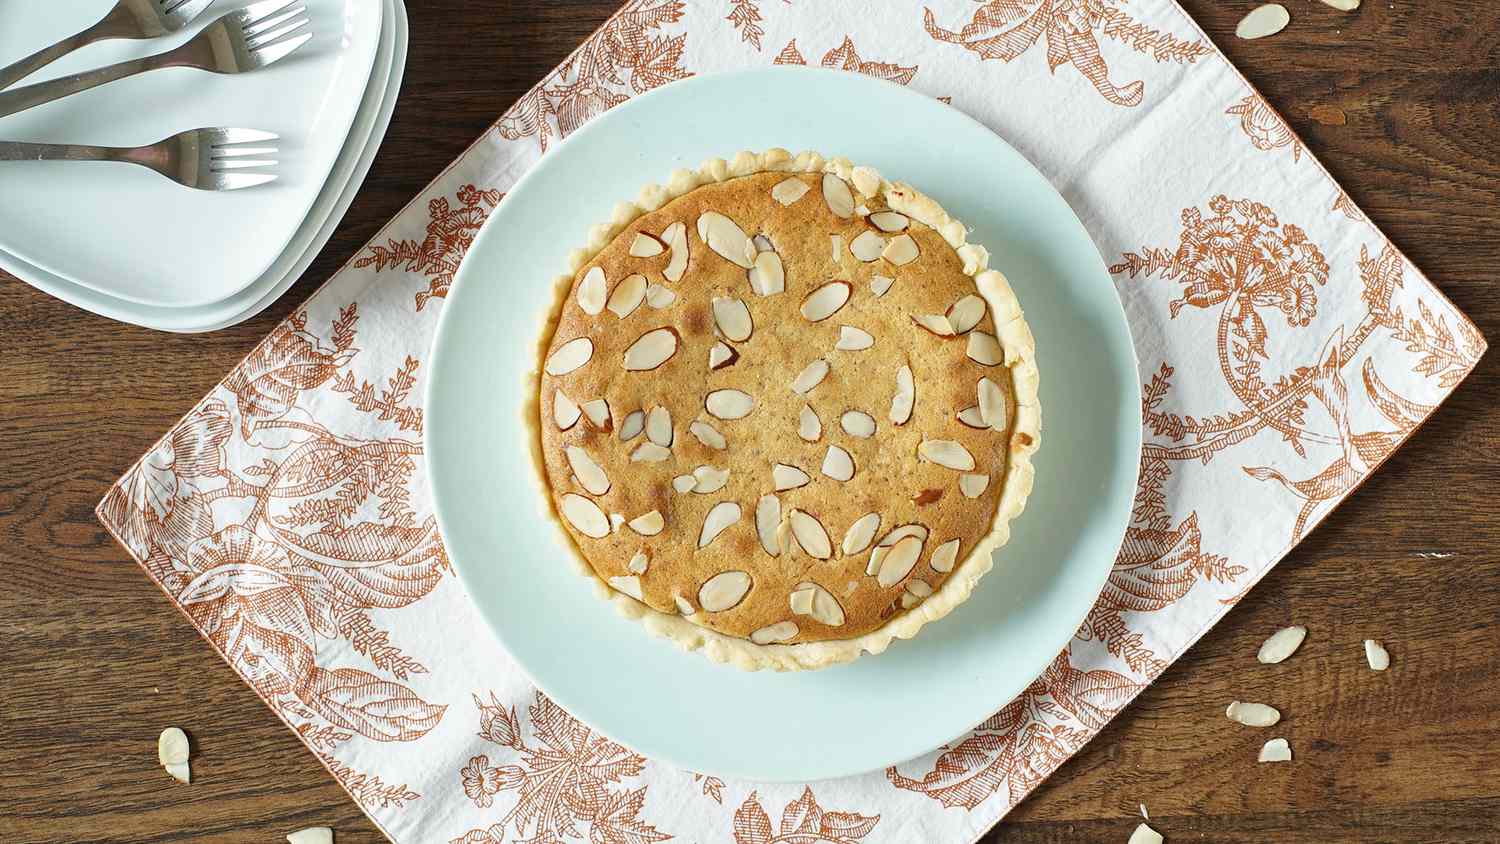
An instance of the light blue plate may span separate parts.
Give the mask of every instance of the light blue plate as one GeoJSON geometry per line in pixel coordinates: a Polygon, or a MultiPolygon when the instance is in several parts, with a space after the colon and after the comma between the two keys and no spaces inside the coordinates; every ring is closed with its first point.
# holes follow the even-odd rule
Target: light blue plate
{"type": "Polygon", "coordinates": [[[1137,475],[1141,430],[1137,369],[1129,329],[1110,276],[1082,224],[1044,177],[1004,141],[957,110],[893,84],[847,73],[801,68],[775,68],[688,79],[631,100],[594,119],[545,156],[507,196],[478,236],[444,305],[428,375],[426,445],[436,513],[452,559],[472,598],[504,647],[543,691],[577,717],[642,754],[695,771],[752,780],[805,781],[869,772],[928,752],[981,722],[1023,690],[1065,646],[1100,593],[1127,526],[1137,475]],[[616,200],[634,198],[642,184],[717,155],[775,146],[843,155],[918,186],[968,225],[1015,287],[1038,342],[1043,426],[1034,492],[990,574],[956,612],[880,655],[815,673],[744,673],[679,650],[616,613],[564,557],[562,531],[542,518],[519,410],[537,336],[568,250],[583,244],[587,223],[607,219],[616,200]]]}

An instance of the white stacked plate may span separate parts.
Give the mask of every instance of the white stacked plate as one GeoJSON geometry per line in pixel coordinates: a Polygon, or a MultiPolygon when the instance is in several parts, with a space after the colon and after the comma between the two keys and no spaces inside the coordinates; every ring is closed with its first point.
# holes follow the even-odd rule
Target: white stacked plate
{"type": "MultiPolygon", "coordinates": [[[[404,0],[306,0],[314,39],[290,58],[256,72],[228,77],[190,69],[169,69],[136,76],[0,120],[0,137],[10,140],[133,146],[152,142],[189,128],[217,126],[263,129],[279,134],[278,181],[262,188],[222,193],[187,190],[140,167],[70,162],[0,164],[6,202],[0,204],[0,267],[48,294],[105,317],[165,331],[201,333],[241,322],[267,307],[299,278],[325,245],[359,189],[387,130],[404,73],[408,36],[404,0]]],[[[22,4],[0,9],[0,66],[88,26],[110,8],[111,0],[65,4],[22,4]]],[[[160,40],[105,42],[86,48],[21,83],[25,84],[170,49],[224,13],[247,4],[248,0],[219,0],[188,30],[160,40]]]]}

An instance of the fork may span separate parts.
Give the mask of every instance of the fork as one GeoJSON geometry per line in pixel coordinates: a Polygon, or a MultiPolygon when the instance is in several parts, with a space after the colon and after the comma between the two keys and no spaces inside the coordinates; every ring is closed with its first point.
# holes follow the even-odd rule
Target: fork
{"type": "Polygon", "coordinates": [[[170,67],[190,67],[223,74],[241,73],[265,67],[292,53],[313,37],[312,32],[300,32],[310,23],[299,0],[264,0],[219,18],[186,43],[170,51],[0,93],[0,118],[8,115],[137,74],[170,67]]]}
{"type": "Polygon", "coordinates": [[[0,91],[8,87],[47,65],[87,45],[108,39],[143,39],[154,38],[178,31],[187,26],[212,4],[213,0],[118,0],[117,4],[104,18],[86,30],[0,69],[0,91]]]}
{"type": "Polygon", "coordinates": [[[24,143],[0,141],[0,161],[104,161],[128,163],[146,167],[189,188],[218,191],[248,188],[274,181],[278,177],[263,170],[253,173],[237,172],[251,168],[267,168],[276,165],[276,161],[249,157],[274,154],[277,147],[246,146],[278,140],[278,135],[257,130],[226,128],[205,128],[184,132],[151,145],[133,148],[24,143]]]}

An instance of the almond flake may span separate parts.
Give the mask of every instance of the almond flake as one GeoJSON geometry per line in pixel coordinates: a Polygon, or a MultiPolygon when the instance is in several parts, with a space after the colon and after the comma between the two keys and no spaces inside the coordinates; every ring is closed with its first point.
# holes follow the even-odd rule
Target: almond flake
{"type": "Polygon", "coordinates": [[[809,555],[818,559],[829,559],[832,554],[831,542],[827,533],[820,521],[813,516],[795,508],[790,514],[791,533],[800,548],[809,555]]]}
{"type": "Polygon", "coordinates": [[[781,512],[779,499],[773,495],[768,494],[762,496],[758,501],[755,514],[755,521],[758,538],[762,548],[772,557],[778,557],[781,553],[776,533],[781,521],[781,512]]]}
{"type": "Polygon", "coordinates": [[[648,439],[655,444],[668,448],[672,446],[674,437],[670,412],[664,407],[658,406],[651,409],[646,418],[645,431],[648,439]]]}
{"type": "Polygon", "coordinates": [[[923,541],[914,536],[908,536],[899,541],[882,556],[876,575],[878,584],[883,588],[887,588],[900,582],[908,576],[915,566],[922,548],[923,541]]]}
{"type": "Polygon", "coordinates": [[[634,575],[627,576],[615,576],[608,578],[608,584],[615,589],[639,601],[644,601],[639,577],[634,575]]]}
{"type": "Polygon", "coordinates": [[[1368,665],[1374,671],[1384,671],[1388,669],[1390,662],[1389,652],[1376,640],[1364,640],[1364,649],[1368,665]]]}
{"type": "Polygon", "coordinates": [[[949,573],[953,568],[960,545],[960,539],[954,539],[940,545],[933,551],[929,563],[933,570],[940,573],[949,573]]]}
{"type": "Polygon", "coordinates": [[[772,187],[771,194],[772,198],[783,206],[788,206],[796,202],[809,192],[810,188],[803,180],[795,177],[790,177],[772,187]]]}
{"type": "Polygon", "coordinates": [[[658,310],[670,307],[676,300],[677,294],[662,285],[653,283],[648,286],[645,293],[645,301],[648,306],[658,310]]]}
{"type": "Polygon", "coordinates": [[[903,266],[916,260],[920,255],[919,249],[915,241],[910,235],[902,234],[890,240],[886,246],[881,256],[894,265],[903,266]]]}
{"type": "Polygon", "coordinates": [[[1002,348],[994,335],[979,331],[972,331],[968,336],[967,355],[970,359],[984,366],[996,366],[1003,362],[1004,357],[1002,348]]]}
{"type": "Polygon", "coordinates": [[[943,315],[912,315],[911,318],[914,323],[935,335],[942,337],[950,337],[955,335],[955,330],[949,319],[943,315]]]}
{"type": "Polygon", "coordinates": [[[607,284],[605,274],[602,268],[594,265],[584,276],[577,289],[576,300],[581,310],[591,316],[597,315],[603,310],[607,294],[607,284]]]}
{"type": "Polygon", "coordinates": [[[702,465],[695,468],[693,475],[695,482],[693,491],[700,494],[708,494],[719,491],[726,485],[730,475],[730,469],[721,469],[707,465],[702,465]]]}
{"type": "Polygon", "coordinates": [[[580,408],[583,415],[594,428],[607,432],[612,430],[612,420],[609,407],[605,399],[596,399],[584,403],[580,408]]]}
{"type": "Polygon", "coordinates": [[[669,328],[657,328],[642,335],[624,352],[624,368],[628,371],[646,371],[653,370],[662,365],[674,355],[678,346],[678,337],[674,330],[669,328]]]}
{"type": "Polygon", "coordinates": [[[712,312],[718,329],[729,341],[742,342],[749,339],[753,330],[753,322],[748,308],[742,300],[715,296],[712,301],[712,312]]]}
{"type": "Polygon", "coordinates": [[[1307,632],[1306,628],[1301,626],[1291,626],[1279,630],[1266,639],[1259,650],[1257,657],[1259,662],[1265,664],[1277,664],[1288,658],[1298,649],[1305,639],[1307,632]]]}
{"type": "Polygon", "coordinates": [[[655,509],[628,522],[628,526],[637,533],[646,536],[653,536],[659,534],[664,528],[664,519],[661,513],[655,509]]]}
{"type": "Polygon", "coordinates": [[[314,827],[300,830],[285,836],[288,844],[333,844],[334,840],[333,829],[326,827],[314,827]]]}
{"type": "Polygon", "coordinates": [[[850,219],[854,216],[855,201],[849,185],[836,175],[832,173],[824,173],[822,180],[822,193],[829,208],[835,216],[845,219],[850,219]]]}
{"type": "Polygon", "coordinates": [[[976,465],[971,453],[960,443],[950,440],[925,440],[919,445],[918,452],[920,459],[954,470],[965,472],[972,470],[976,465]]]}
{"type": "Polygon", "coordinates": [[[605,472],[583,447],[569,446],[565,451],[568,462],[580,484],[592,495],[605,495],[612,485],[605,472]]]}
{"type": "Polygon", "coordinates": [[[774,246],[767,236],[762,234],[758,234],[752,237],[752,242],[759,253],[774,252],[774,246]]]}
{"type": "Polygon", "coordinates": [[[840,424],[845,433],[860,438],[868,438],[874,435],[876,431],[876,421],[870,415],[860,411],[847,411],[840,417],[840,424]]]}
{"type": "Polygon", "coordinates": [[[671,253],[667,267],[663,271],[663,276],[667,281],[675,283],[683,277],[689,262],[689,244],[685,224],[681,222],[675,222],[665,229],[662,235],[662,239],[667,245],[671,253]]]}
{"type": "Polygon", "coordinates": [[[872,512],[862,516],[853,523],[845,534],[841,543],[841,550],[844,555],[852,555],[860,553],[867,548],[873,539],[880,523],[880,517],[878,513],[872,512]]]}
{"type": "Polygon", "coordinates": [[[622,513],[610,513],[609,516],[610,533],[617,533],[625,525],[626,520],[622,513]]]}
{"type": "Polygon", "coordinates": [[[803,301],[800,311],[804,318],[816,322],[826,319],[834,314],[848,302],[853,288],[845,281],[832,281],[821,286],[808,295],[803,301]]]}
{"type": "Polygon", "coordinates": [[[931,596],[933,592],[932,586],[925,581],[918,579],[914,579],[906,585],[906,592],[919,599],[924,599],[931,596]]]}
{"type": "Polygon", "coordinates": [[[696,610],[688,600],[680,595],[674,594],[673,599],[680,614],[684,616],[690,616],[695,614],[696,610]]]}
{"type": "Polygon", "coordinates": [[[671,457],[670,449],[650,441],[641,443],[631,454],[629,459],[633,462],[663,462],[671,457]]]}
{"type": "Polygon", "coordinates": [[[870,263],[879,259],[886,246],[886,242],[884,238],[872,231],[865,231],[854,238],[849,247],[850,253],[861,262],[870,263]]]}
{"type": "Polygon", "coordinates": [[[664,244],[656,238],[643,232],[637,232],[629,250],[631,256],[640,258],[653,257],[662,253],[665,249],[664,244]]]}
{"type": "Polygon", "coordinates": [[[799,633],[799,629],[795,622],[789,621],[783,621],[760,628],[752,632],[750,638],[752,642],[758,645],[764,645],[789,641],[799,633]]]}
{"type": "Polygon", "coordinates": [[[830,446],[827,451],[821,469],[824,475],[837,481],[847,482],[855,475],[855,465],[853,459],[846,450],[837,446],[830,446]]]}
{"type": "Polygon", "coordinates": [[[913,536],[925,542],[929,535],[929,531],[925,526],[917,523],[909,523],[894,528],[889,532],[877,543],[877,547],[884,548],[892,547],[901,540],[909,536],[913,536]]]}
{"type": "Polygon", "coordinates": [[[1257,39],[1276,34],[1286,27],[1291,19],[1286,7],[1273,3],[1260,6],[1250,12],[1241,19],[1236,28],[1236,34],[1239,38],[1249,40],[1257,39]]]}
{"type": "Polygon", "coordinates": [[[814,590],[815,584],[803,582],[789,594],[789,607],[794,615],[810,615],[812,610],[814,590]]]}
{"type": "Polygon", "coordinates": [[[610,524],[604,513],[593,501],[580,495],[568,493],[561,497],[560,510],[565,519],[579,532],[592,538],[602,538],[610,534],[610,524]]]}
{"type": "Polygon", "coordinates": [[[836,265],[839,263],[843,242],[842,236],[837,234],[830,235],[831,261],[836,265]]]}
{"type": "Polygon", "coordinates": [[[721,341],[717,341],[710,351],[709,358],[709,365],[711,370],[718,370],[732,365],[738,361],[740,355],[734,348],[721,341]]]}
{"type": "Polygon", "coordinates": [[[989,427],[985,422],[981,409],[977,404],[963,409],[957,415],[957,419],[963,424],[968,427],[983,430],[989,427]]]}
{"type": "Polygon", "coordinates": [[[637,309],[644,300],[648,285],[645,276],[638,274],[633,274],[619,283],[609,297],[607,308],[621,319],[627,317],[637,309]]]}
{"type": "Polygon", "coordinates": [[[786,464],[777,463],[773,466],[772,475],[774,489],[778,492],[801,487],[810,482],[810,477],[798,467],[786,464]]]}
{"type": "Polygon", "coordinates": [[[791,389],[799,395],[805,395],[820,384],[828,374],[830,366],[826,360],[820,358],[813,361],[802,370],[790,385],[791,389]]]}
{"type": "Polygon", "coordinates": [[[982,418],[989,427],[995,430],[1004,430],[1007,424],[1007,409],[1005,395],[998,385],[986,378],[980,378],[977,386],[978,400],[982,418]]]}
{"type": "Polygon", "coordinates": [[[870,213],[868,206],[864,204],[859,204],[854,210],[856,215],[862,218],[868,217],[870,213]]]}
{"type": "Polygon", "coordinates": [[[593,353],[593,342],[587,337],[581,337],[570,341],[557,348],[548,359],[545,365],[545,371],[548,375],[559,376],[571,373],[589,362],[593,353]]]}
{"type": "Polygon", "coordinates": [[[1163,844],[1164,839],[1160,834],[1146,824],[1141,822],[1133,832],[1127,844],[1163,844]]]}
{"type": "Polygon", "coordinates": [[[853,326],[843,325],[840,329],[839,337],[835,345],[835,349],[846,351],[856,351],[868,349],[874,344],[874,337],[867,332],[853,326]]]}
{"type": "Polygon", "coordinates": [[[821,422],[816,413],[809,404],[804,404],[800,412],[798,434],[801,439],[810,442],[815,442],[821,437],[822,429],[821,422]]]}
{"type": "Polygon", "coordinates": [[[882,231],[890,233],[905,230],[909,224],[909,218],[902,214],[892,211],[873,212],[869,217],[869,222],[882,231]]]}
{"type": "Polygon", "coordinates": [[[577,422],[581,415],[581,408],[560,390],[555,390],[552,407],[554,421],[559,430],[565,431],[571,429],[577,422]]]}
{"type": "Polygon", "coordinates": [[[1292,753],[1286,738],[1274,738],[1264,744],[1258,755],[1258,762],[1285,762],[1292,761],[1292,753]]]}
{"type": "Polygon", "coordinates": [[[710,424],[701,420],[697,420],[690,425],[690,433],[704,445],[715,450],[726,450],[727,442],[724,436],[710,424]]]}
{"type": "Polygon", "coordinates": [[[182,762],[180,763],[171,763],[164,766],[167,773],[174,779],[184,784],[191,784],[190,762],[182,762]]]}
{"type": "Polygon", "coordinates": [[[190,744],[187,736],[184,731],[176,727],[168,727],[161,732],[158,739],[158,760],[161,765],[180,764],[189,762],[190,744]]]}
{"type": "Polygon", "coordinates": [[[922,599],[910,591],[904,591],[899,598],[900,605],[902,609],[910,609],[918,604],[922,599]]]}
{"type": "Polygon", "coordinates": [[[734,570],[722,572],[707,580],[700,588],[698,595],[699,605],[707,612],[720,612],[729,610],[741,603],[751,588],[752,578],[747,572],[734,570]]]}
{"type": "Polygon", "coordinates": [[[757,251],[753,243],[740,226],[725,215],[712,211],[707,211],[700,215],[697,222],[697,229],[699,236],[713,252],[741,267],[747,269],[753,267],[757,251]]]}
{"type": "Polygon", "coordinates": [[[748,281],[752,291],[760,296],[770,296],[785,292],[785,272],[783,263],[777,252],[763,251],[757,254],[754,265],[748,272],[748,281]]]}
{"type": "Polygon", "coordinates": [[[805,581],[799,584],[790,596],[790,606],[793,614],[810,616],[822,624],[833,627],[842,626],[846,619],[844,610],[833,594],[819,584],[805,581]]]}
{"type": "Polygon", "coordinates": [[[959,486],[964,497],[972,499],[977,498],[984,493],[988,486],[990,478],[988,474],[964,474],[959,479],[959,486]]]}
{"type": "Polygon", "coordinates": [[[698,548],[704,548],[726,529],[739,521],[742,513],[740,505],[736,503],[725,501],[717,504],[711,509],[705,518],[698,541],[698,548]]]}
{"type": "Polygon", "coordinates": [[[914,380],[910,366],[903,365],[897,372],[897,385],[896,392],[893,398],[889,414],[890,421],[899,426],[904,424],[910,419],[914,404],[914,380]]]}
{"type": "Polygon", "coordinates": [[[871,282],[871,290],[874,296],[878,298],[884,296],[890,289],[894,283],[894,279],[890,277],[879,275],[873,275],[871,282]]]}
{"type": "Polygon", "coordinates": [[[696,485],[697,481],[694,475],[690,474],[685,474],[674,477],[672,483],[674,490],[679,493],[685,493],[691,491],[696,485]]]}
{"type": "Polygon", "coordinates": [[[1279,711],[1267,705],[1256,703],[1243,703],[1235,700],[1226,708],[1226,715],[1230,720],[1243,725],[1255,727],[1267,727],[1278,723],[1280,719],[1279,711]]]}
{"type": "Polygon", "coordinates": [[[705,407],[708,413],[721,420],[735,420],[743,418],[752,412],[755,405],[754,399],[748,394],[734,389],[721,389],[709,393],[705,400],[705,407]]]}
{"type": "Polygon", "coordinates": [[[953,328],[954,332],[961,335],[971,331],[983,318],[986,312],[986,305],[983,299],[976,295],[969,295],[962,298],[949,308],[946,315],[953,328]]]}
{"type": "Polygon", "coordinates": [[[619,437],[622,441],[629,441],[643,432],[645,423],[645,411],[637,410],[626,415],[620,426],[619,437]]]}

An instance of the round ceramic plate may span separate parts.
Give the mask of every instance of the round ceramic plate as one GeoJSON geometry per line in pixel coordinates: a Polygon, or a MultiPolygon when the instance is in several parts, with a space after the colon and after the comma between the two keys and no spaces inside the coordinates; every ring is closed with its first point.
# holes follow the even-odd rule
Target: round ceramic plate
{"type": "Polygon", "coordinates": [[[505,198],[474,242],[444,306],[428,373],[426,444],[436,514],[451,557],[474,602],[504,646],[540,689],[579,718],[640,753],[695,771],[762,781],[806,781],[867,772],[912,758],[960,736],[1018,695],[1067,644],[1102,589],[1127,524],[1137,475],[1141,430],[1137,370],[1130,333],[1110,276],[1082,224],[1044,177],[1004,141],[957,110],[894,84],[843,72],[787,67],[693,78],[633,99],[590,121],[542,159],[505,198]],[[1020,298],[1037,341],[1043,420],[1034,491],[992,570],[958,610],[882,654],[818,672],[744,673],[681,650],[615,613],[566,557],[562,530],[543,517],[521,409],[538,336],[568,251],[583,244],[587,228],[649,181],[665,181],[671,170],[737,151],[778,146],[841,155],[917,186],[974,229],[971,240],[986,245],[1020,298]]]}

